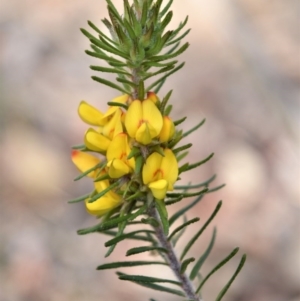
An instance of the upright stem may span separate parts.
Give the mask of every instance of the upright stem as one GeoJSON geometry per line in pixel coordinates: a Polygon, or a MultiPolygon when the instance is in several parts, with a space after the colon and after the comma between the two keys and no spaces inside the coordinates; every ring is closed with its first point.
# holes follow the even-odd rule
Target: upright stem
{"type": "MultiPolygon", "coordinates": [[[[161,246],[167,250],[166,257],[169,264],[175,275],[179,281],[182,285],[182,288],[189,300],[198,301],[204,301],[196,294],[192,284],[185,272],[181,274],[181,264],[178,258],[172,245],[165,235],[161,224],[159,224],[159,226],[154,228],[156,235],[157,238],[160,243],[161,246]]],[[[155,207],[151,207],[148,212],[149,216],[156,219],[157,220],[159,220],[159,217],[155,207]]]]}

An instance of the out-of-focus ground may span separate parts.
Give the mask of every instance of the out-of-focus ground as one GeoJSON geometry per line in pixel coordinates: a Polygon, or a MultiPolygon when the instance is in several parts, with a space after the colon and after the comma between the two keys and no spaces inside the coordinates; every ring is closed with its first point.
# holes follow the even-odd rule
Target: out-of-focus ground
{"type": "MultiPolygon", "coordinates": [[[[174,2],[174,26],[189,15],[189,27],[193,28],[187,39],[192,45],[182,57],[186,62],[185,68],[169,79],[160,96],[174,88],[172,100],[174,106],[173,119],[189,116],[182,128],[188,129],[205,117],[207,121],[203,128],[186,139],[194,144],[189,157],[190,161],[200,160],[213,151],[216,155],[211,162],[183,177],[183,181],[200,182],[217,173],[216,185],[226,182],[227,186],[217,193],[208,195],[187,217],[201,216],[202,224],[208,217],[219,199],[225,200],[223,208],[214,222],[218,227],[218,237],[214,251],[203,268],[205,274],[237,245],[248,255],[247,264],[224,300],[231,301],[300,301],[300,252],[299,213],[300,209],[299,158],[300,5],[297,0],[275,0],[271,1],[249,0],[183,0],[174,2]]],[[[155,297],[159,300],[180,300],[173,297],[142,288],[130,283],[120,283],[112,270],[101,272],[95,270],[96,265],[113,260],[124,260],[124,253],[132,244],[127,242],[118,246],[111,259],[104,260],[105,249],[103,245],[106,237],[96,234],[77,237],[76,230],[96,223],[95,219],[87,214],[82,204],[70,205],[65,201],[90,191],[91,185],[89,181],[72,182],[77,173],[70,160],[70,146],[81,143],[86,127],[77,116],[78,101],[84,99],[105,111],[107,101],[119,94],[92,81],[88,66],[100,62],[83,54],[89,43],[78,29],[85,26],[88,18],[101,27],[100,19],[107,16],[104,0],[59,0],[26,1],[0,0],[0,117],[1,176],[0,189],[0,301],[82,301],[119,300],[140,301],[155,297]]],[[[233,272],[238,262],[238,256],[209,281],[203,295],[205,301],[213,300],[233,272]]],[[[205,249],[212,230],[212,225],[188,255],[198,257],[205,249]]],[[[168,275],[170,271],[153,266],[142,270],[144,274],[168,275]]],[[[178,245],[179,250],[199,226],[194,225],[178,245]]],[[[122,0],[115,0],[116,4],[121,8],[122,0]]],[[[125,272],[138,273],[137,268],[125,272]]]]}

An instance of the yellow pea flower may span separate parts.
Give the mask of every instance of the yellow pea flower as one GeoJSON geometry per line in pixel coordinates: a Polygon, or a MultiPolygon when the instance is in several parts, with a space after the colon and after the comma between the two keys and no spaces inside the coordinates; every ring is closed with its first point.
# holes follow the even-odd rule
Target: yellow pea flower
{"type": "Polygon", "coordinates": [[[134,100],[130,105],[128,109],[127,113],[125,117],[125,126],[130,137],[135,138],[139,142],[145,145],[151,143],[152,139],[156,137],[160,134],[163,124],[163,119],[161,114],[154,102],[149,99],[142,101],[138,100],[134,100]]]}
{"type": "MultiPolygon", "coordinates": [[[[118,206],[122,203],[122,198],[117,194],[111,190],[92,203],[89,203],[90,197],[85,200],[86,209],[90,214],[100,216],[104,214],[118,206]]],[[[96,157],[90,154],[73,149],[71,157],[73,162],[78,169],[82,172],[84,172],[98,165],[101,161],[96,157]]],[[[110,184],[108,180],[102,180],[104,181],[95,182],[95,190],[99,193],[105,189],[109,187],[110,184]]],[[[94,179],[99,175],[99,169],[96,169],[88,174],[88,176],[94,179]]],[[[100,174],[106,174],[103,170],[100,174]]]]}
{"type": "Polygon", "coordinates": [[[173,136],[175,132],[175,127],[173,122],[170,118],[169,116],[163,116],[163,126],[161,131],[159,137],[160,142],[166,142],[170,140],[173,136]]]}
{"type": "Polygon", "coordinates": [[[149,91],[148,93],[147,91],[147,99],[149,99],[155,103],[159,100],[158,99],[157,95],[153,92],[149,91]]]}
{"type": "MultiPolygon", "coordinates": [[[[120,108],[116,106],[110,106],[106,113],[102,113],[102,112],[91,105],[84,101],[81,101],[78,108],[78,113],[81,119],[86,123],[90,125],[99,126],[104,126],[113,115],[116,111],[120,110],[120,108]]],[[[120,96],[113,99],[112,102],[122,103],[124,104],[128,101],[129,97],[130,96],[125,94],[125,95],[120,96]]]]}
{"type": "Polygon", "coordinates": [[[135,162],[134,157],[128,160],[127,157],[131,151],[129,145],[128,141],[128,137],[126,133],[119,133],[112,141],[108,147],[106,156],[108,161],[107,165],[109,169],[108,173],[111,178],[118,178],[133,171],[135,167],[135,162]]]}
{"type": "MultiPolygon", "coordinates": [[[[82,173],[92,168],[101,163],[100,159],[88,153],[77,150],[72,150],[71,157],[72,161],[79,171],[82,173]]],[[[97,176],[98,171],[96,170],[95,170],[86,175],[89,177],[94,178],[97,176]]]]}
{"type": "Polygon", "coordinates": [[[147,159],[143,167],[142,173],[143,183],[149,187],[153,194],[156,199],[164,199],[167,191],[173,190],[173,186],[178,176],[178,164],[175,156],[170,149],[164,149],[164,156],[156,152],[152,153],[147,159]]]}

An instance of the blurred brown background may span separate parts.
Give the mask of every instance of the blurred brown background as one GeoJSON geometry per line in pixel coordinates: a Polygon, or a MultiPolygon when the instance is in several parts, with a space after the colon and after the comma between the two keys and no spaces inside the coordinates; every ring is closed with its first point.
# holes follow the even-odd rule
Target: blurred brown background
{"type": "MultiPolygon", "coordinates": [[[[299,153],[300,7],[298,0],[184,0],[177,0],[173,6],[175,26],[187,15],[191,16],[188,25],[193,29],[187,39],[192,45],[182,57],[186,62],[185,68],[169,79],[160,96],[173,88],[174,119],[189,116],[182,128],[188,129],[205,117],[207,121],[200,131],[188,137],[187,141],[195,143],[188,160],[196,161],[214,151],[216,156],[210,163],[184,176],[184,182],[201,182],[217,172],[216,185],[226,181],[227,185],[222,191],[208,196],[189,214],[189,218],[200,215],[203,224],[220,198],[224,200],[223,208],[214,222],[218,227],[218,237],[214,251],[203,268],[205,274],[237,245],[248,254],[247,264],[224,300],[231,301],[300,301],[299,178],[299,153]]],[[[97,223],[94,218],[86,214],[82,204],[70,205],[65,201],[90,191],[91,185],[89,181],[72,182],[77,173],[70,161],[70,147],[81,142],[86,127],[76,114],[79,101],[83,99],[104,110],[107,102],[118,93],[92,81],[88,66],[100,62],[83,54],[89,43],[79,31],[89,19],[103,28],[99,20],[107,16],[104,0],[40,0],[1,0],[0,7],[0,133],[1,161],[0,246],[0,301],[83,301],[121,300],[140,301],[155,297],[159,300],[180,300],[171,296],[154,292],[129,283],[120,283],[112,270],[101,272],[95,270],[96,265],[114,260],[124,260],[125,249],[135,244],[127,242],[117,247],[115,254],[109,260],[104,260],[105,249],[103,243],[107,237],[95,234],[79,237],[75,230],[97,223]]],[[[213,300],[233,272],[238,262],[238,257],[210,279],[204,292],[204,301],[213,300]]],[[[198,257],[206,247],[212,231],[212,225],[188,255],[198,257]]],[[[124,269],[125,272],[151,274],[172,276],[167,269],[154,267],[143,269],[124,269]]],[[[194,225],[178,245],[179,250],[199,226],[194,225]]],[[[121,8],[122,0],[115,0],[116,5],[121,8]]],[[[138,258],[149,258],[145,255],[138,258]]]]}

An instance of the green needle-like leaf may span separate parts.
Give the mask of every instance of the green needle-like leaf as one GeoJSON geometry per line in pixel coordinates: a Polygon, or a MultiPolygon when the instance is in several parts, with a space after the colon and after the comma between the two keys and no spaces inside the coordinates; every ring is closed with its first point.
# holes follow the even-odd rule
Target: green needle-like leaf
{"type": "Polygon", "coordinates": [[[170,235],[169,234],[168,240],[172,240],[171,239],[176,233],[180,231],[184,228],[191,224],[199,221],[201,219],[199,218],[195,218],[193,219],[188,221],[183,224],[175,229],[170,235]]]}
{"type": "Polygon", "coordinates": [[[91,168],[86,171],[82,173],[73,180],[76,181],[77,181],[89,174],[91,172],[97,169],[97,168],[101,168],[103,166],[103,162],[101,163],[100,163],[91,168]]]}
{"type": "Polygon", "coordinates": [[[70,203],[77,203],[83,201],[89,197],[90,195],[91,194],[87,194],[82,196],[69,201],[67,202],[70,203]]]}
{"type": "Polygon", "coordinates": [[[184,171],[187,171],[195,168],[200,166],[201,165],[202,165],[210,160],[214,155],[214,153],[211,154],[206,158],[200,161],[193,164],[189,164],[187,168],[184,169],[184,171]]]}
{"type": "Polygon", "coordinates": [[[97,270],[101,270],[118,268],[123,267],[132,267],[146,265],[163,265],[168,266],[168,264],[164,262],[154,261],[126,261],[124,262],[114,262],[101,265],[97,267],[97,270]]]}
{"type": "Polygon", "coordinates": [[[214,267],[202,281],[198,287],[196,291],[196,293],[199,293],[201,289],[207,280],[218,270],[223,266],[232,258],[236,255],[239,250],[239,248],[235,248],[229,255],[214,267]]]}
{"type": "Polygon", "coordinates": [[[166,235],[168,235],[169,231],[169,227],[168,214],[164,201],[165,200],[155,200],[155,205],[159,214],[163,228],[165,236],[166,235]]]}
{"type": "Polygon", "coordinates": [[[189,264],[195,261],[195,258],[191,257],[192,258],[189,258],[183,261],[181,267],[181,271],[180,269],[181,274],[185,273],[186,270],[189,264]]]}
{"type": "Polygon", "coordinates": [[[212,237],[210,242],[207,248],[203,254],[198,260],[194,266],[190,274],[190,279],[193,280],[195,279],[201,268],[203,264],[209,255],[213,247],[215,241],[216,235],[216,228],[214,228],[212,237]]]}
{"type": "Polygon", "coordinates": [[[138,275],[127,275],[122,273],[119,277],[119,279],[123,280],[127,280],[137,282],[143,282],[147,283],[149,282],[154,283],[152,282],[163,283],[169,283],[180,286],[181,284],[180,282],[172,280],[166,279],[157,278],[138,275]]]}
{"type": "Polygon", "coordinates": [[[173,122],[175,126],[176,126],[182,123],[186,120],[187,117],[184,117],[180,119],[173,122]]]}
{"type": "Polygon", "coordinates": [[[134,213],[125,215],[125,216],[120,217],[113,219],[110,220],[102,224],[102,229],[107,229],[112,227],[110,226],[117,225],[121,222],[125,221],[126,220],[131,221],[135,219],[138,216],[144,213],[147,208],[147,206],[146,204],[143,206],[138,210],[134,213]]]}
{"type": "Polygon", "coordinates": [[[112,245],[117,244],[119,242],[132,237],[133,236],[138,233],[154,233],[153,231],[149,230],[138,230],[136,231],[124,234],[122,234],[110,240],[105,243],[105,246],[108,247],[112,245]]]}
{"type": "Polygon", "coordinates": [[[181,209],[174,214],[173,215],[169,220],[169,225],[171,226],[179,217],[183,215],[189,210],[192,208],[201,201],[204,195],[202,194],[203,195],[199,195],[192,203],[181,209]]]}
{"type": "Polygon", "coordinates": [[[188,131],[184,133],[183,132],[182,138],[187,136],[198,129],[199,128],[205,123],[206,119],[203,119],[201,122],[194,127],[188,131]]]}
{"type": "Polygon", "coordinates": [[[184,249],[180,258],[182,260],[189,250],[200,236],[204,231],[210,223],[214,218],[220,209],[222,205],[222,201],[220,201],[217,205],[214,211],[207,221],[203,226],[194,236],[189,242],[184,249]]]}
{"type": "Polygon", "coordinates": [[[201,183],[194,185],[179,185],[174,187],[175,190],[188,189],[195,189],[205,186],[209,185],[211,182],[215,180],[216,176],[217,175],[213,175],[212,177],[205,181],[201,183]]]}
{"type": "Polygon", "coordinates": [[[126,252],[126,256],[129,256],[139,254],[144,252],[155,251],[167,253],[169,251],[165,249],[166,248],[151,246],[145,246],[141,247],[138,247],[130,249],[126,252]]]}
{"type": "Polygon", "coordinates": [[[100,83],[108,86],[114,89],[121,91],[121,92],[126,94],[130,94],[129,91],[127,91],[120,86],[117,85],[112,82],[96,76],[92,76],[91,78],[96,81],[100,83]]]}
{"type": "Polygon", "coordinates": [[[243,267],[245,263],[246,259],[246,255],[245,253],[242,257],[237,269],[234,274],[229,281],[221,291],[217,297],[215,301],[221,301],[221,300],[226,293],[229,288],[243,267]]]}
{"type": "Polygon", "coordinates": [[[91,70],[103,72],[110,73],[124,74],[125,75],[130,76],[130,73],[127,72],[123,70],[115,68],[110,68],[99,66],[90,66],[90,68],[91,70]]]}

